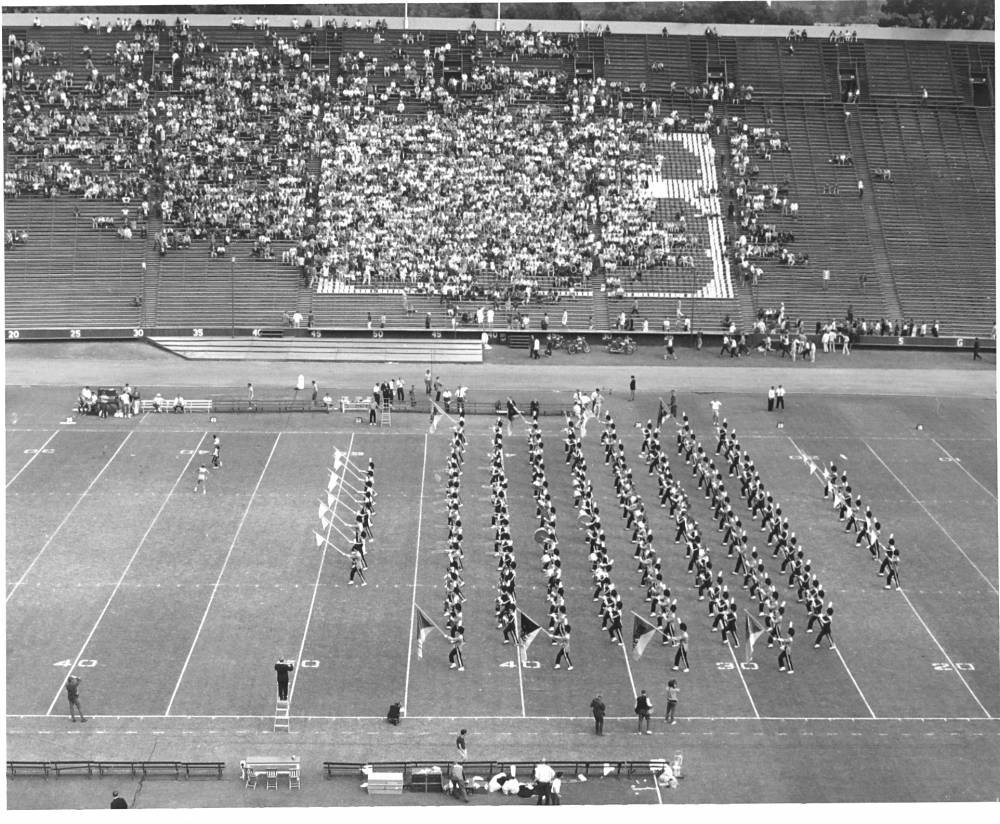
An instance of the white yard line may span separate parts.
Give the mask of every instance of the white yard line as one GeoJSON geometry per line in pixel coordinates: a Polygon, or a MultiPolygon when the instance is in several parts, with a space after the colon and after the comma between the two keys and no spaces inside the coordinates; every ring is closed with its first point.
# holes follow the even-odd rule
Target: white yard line
{"type": "Polygon", "coordinates": [[[974,562],[941,524],[886,463],[872,448],[867,442],[861,441],[904,490],[921,508],[962,555],[972,567],[987,584],[995,595],[1000,595],[998,589],[974,562]]]}
{"type": "Polygon", "coordinates": [[[403,709],[405,714],[408,708],[408,692],[411,669],[412,647],[415,622],[416,599],[420,544],[422,525],[422,516],[425,488],[428,436],[425,431],[420,492],[418,506],[418,516],[411,604],[411,617],[408,637],[407,660],[404,688],[403,709]]]}
{"type": "Polygon", "coordinates": [[[165,713],[168,717],[172,706],[210,610],[227,566],[252,505],[280,439],[282,433],[278,432],[277,436],[245,509],[214,585],[194,638],[171,696],[165,713]]]}
{"type": "Polygon", "coordinates": [[[910,607],[917,619],[925,629],[946,660],[981,710],[987,718],[993,718],[978,698],[962,674],[943,647],[919,614],[903,589],[898,589],[899,592],[910,607]]]}
{"type": "Polygon", "coordinates": [[[836,645],[834,649],[863,702],[871,715],[872,719],[876,719],[877,717],[875,713],[854,677],[840,651],[839,645],[836,645]]]}
{"type": "Polygon", "coordinates": [[[737,674],[738,674],[745,690],[756,718],[760,718],[759,712],[757,708],[744,676],[739,662],[731,645],[726,645],[730,652],[734,662],[737,674]]]}
{"type": "MultiPolygon", "coordinates": [[[[293,698],[298,675],[301,670],[301,664],[308,631],[315,604],[330,537],[330,532],[333,527],[332,518],[327,529],[315,580],[312,595],[300,645],[295,663],[295,667],[288,695],[289,709],[293,698]]],[[[338,485],[337,495],[330,510],[335,510],[339,504],[344,472],[341,476],[341,481],[338,485]]],[[[353,448],[354,435],[352,433],[346,455],[350,456],[353,448]]],[[[345,471],[346,469],[346,461],[350,459],[345,457],[345,471]]]]}
{"type": "Polygon", "coordinates": [[[956,465],[972,480],[981,488],[996,502],[999,500],[993,492],[970,473],[964,466],[959,459],[956,458],[935,439],[931,437],[931,441],[956,465]]]}
{"type": "Polygon", "coordinates": [[[659,787],[658,776],[654,774],[652,777],[654,789],[655,789],[658,802],[659,806],[663,804],[662,795],[659,787]]]}
{"type": "Polygon", "coordinates": [[[15,475],[6,483],[5,489],[9,488],[14,482],[43,451],[57,434],[58,434],[60,430],[55,430],[49,437],[34,453],[15,475]]]}
{"type": "MultiPolygon", "coordinates": [[[[959,716],[904,716],[871,718],[860,716],[837,716],[833,717],[803,716],[683,716],[682,722],[772,722],[875,723],[879,724],[919,722],[967,722],[979,724],[1000,720],[991,716],[987,718],[959,716]]],[[[210,719],[229,720],[273,719],[273,714],[259,715],[127,715],[106,714],[102,715],[89,715],[88,718],[99,718],[129,720],[167,720],[176,721],[210,719]]],[[[519,716],[413,716],[409,720],[442,721],[466,720],[485,721],[541,721],[545,720],[568,721],[593,721],[593,716],[532,716],[523,719],[519,716]]],[[[293,715],[293,719],[323,721],[355,721],[384,720],[384,715],[375,716],[293,715]]],[[[6,719],[51,719],[50,715],[38,714],[6,714],[6,719]]],[[[607,721],[635,721],[635,715],[625,716],[606,716],[607,721]]]]}
{"type": "Polygon", "coordinates": [[[51,544],[83,500],[107,469],[132,435],[130,431],[105,464],[93,479],[46,541],[22,575],[12,587],[6,598],[6,602],[10,601],[17,589],[24,581],[35,565],[51,544]]]}
{"type": "MultiPolygon", "coordinates": [[[[173,484],[143,535],[110,594],[104,606],[79,651],[74,658],[67,675],[71,675],[85,651],[123,582],[136,558],[166,507],[178,485],[184,477],[208,433],[203,433],[197,445],[173,484]]],[[[63,691],[65,685],[60,684],[46,714],[50,716],[63,691]]]]}

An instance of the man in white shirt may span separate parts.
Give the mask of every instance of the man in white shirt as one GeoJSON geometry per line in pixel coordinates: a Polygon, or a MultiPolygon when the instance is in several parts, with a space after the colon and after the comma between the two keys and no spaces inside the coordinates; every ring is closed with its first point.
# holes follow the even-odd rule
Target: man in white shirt
{"type": "Polygon", "coordinates": [[[535,766],[534,777],[536,784],[536,791],[538,798],[536,805],[551,804],[551,791],[552,783],[555,777],[555,770],[543,760],[535,766]]]}

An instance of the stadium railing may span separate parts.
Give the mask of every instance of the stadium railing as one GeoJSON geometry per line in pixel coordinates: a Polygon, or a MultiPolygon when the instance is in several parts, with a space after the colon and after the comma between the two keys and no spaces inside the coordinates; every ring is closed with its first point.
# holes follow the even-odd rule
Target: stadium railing
{"type": "Polygon", "coordinates": [[[42,776],[47,778],[51,775],[59,776],[64,774],[93,776],[118,775],[126,775],[146,777],[170,776],[175,778],[212,777],[222,779],[225,766],[224,762],[146,761],[7,761],[7,777],[22,776],[42,776]]]}

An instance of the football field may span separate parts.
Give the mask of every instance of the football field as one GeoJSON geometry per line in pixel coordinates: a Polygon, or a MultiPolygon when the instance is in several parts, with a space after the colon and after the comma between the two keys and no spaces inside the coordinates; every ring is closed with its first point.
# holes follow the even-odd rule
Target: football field
{"type": "MultiPolygon", "coordinates": [[[[717,397],[836,607],[835,649],[814,649],[805,614],[729,478],[726,488],[782,593],[797,631],[794,676],[778,671],[776,651],[759,642],[752,660],[722,644],[697,593],[666,509],[658,508],[656,481],[638,455],[642,434],[634,425],[656,416],[658,393],[608,399],[651,521],[665,577],[691,634],[690,673],[672,673],[673,648],[653,642],[638,660],[601,630],[583,530],[577,523],[558,415],[541,419],[573,640],[573,671],[553,668],[556,648],[541,634],[521,662],[497,630],[494,612],[498,571],[492,548],[488,460],[492,416],[470,416],[463,477],[466,671],[449,670],[445,640],[433,633],[417,657],[413,606],[441,620],[446,567],[445,465],[450,445],[448,420],[428,434],[425,414],[397,414],[389,431],[356,424],[352,416],[293,415],[147,416],[60,424],[54,414],[23,415],[6,432],[7,757],[54,758],[68,747],[78,757],[132,753],[158,733],[176,758],[198,749],[235,764],[252,745],[274,746],[275,660],[292,659],[290,744],[331,760],[447,758],[458,727],[471,728],[477,758],[577,757],[638,759],[684,752],[689,775],[670,801],[746,801],[747,786],[761,784],[761,800],[988,800],[996,797],[1000,707],[995,400],[953,398],[802,394],[781,417],[763,411],[759,394],[687,392],[677,396],[706,450],[716,446],[708,400],[717,397]],[[901,590],[885,590],[876,565],[844,529],[810,463],[842,467],[901,551],[901,590]],[[366,587],[348,585],[348,541],[361,469],[375,461],[376,514],[366,587]],[[644,688],[654,700],[653,736],[634,737],[633,696],[644,688]],[[70,725],[63,683],[70,672],[79,676],[88,725],[70,725]],[[664,687],[671,676],[681,685],[678,725],[663,725],[664,687]],[[608,705],[608,736],[593,737],[588,704],[600,692],[608,705]],[[196,490],[197,467],[209,464],[213,433],[222,441],[222,468],[210,469],[204,493],[196,490]],[[834,764],[851,761],[856,787],[842,795],[834,764]],[[913,759],[936,759],[932,784],[915,779],[913,759]],[[733,786],[714,786],[709,776],[735,758],[733,786]],[[399,729],[380,722],[395,700],[407,711],[399,729]],[[755,752],[767,758],[775,775],[763,779],[750,763],[755,752]],[[336,468],[334,450],[350,454],[351,466],[336,468]]],[[[547,615],[525,427],[517,421],[504,446],[521,610],[545,627],[547,615]]],[[[593,421],[583,445],[626,610],[649,615],[629,538],[593,421]]],[[[674,422],[667,420],[662,438],[716,563],[743,609],[751,607],[721,543],[710,508],[673,445],[674,422]]],[[[8,389],[7,407],[27,408],[31,391],[8,389]]],[[[616,803],[652,800],[633,788],[616,803]]]]}

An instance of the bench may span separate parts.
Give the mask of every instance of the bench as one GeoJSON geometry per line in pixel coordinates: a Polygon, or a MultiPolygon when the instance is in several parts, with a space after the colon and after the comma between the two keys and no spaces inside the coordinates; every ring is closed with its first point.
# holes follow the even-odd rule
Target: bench
{"type": "MultiPolygon", "coordinates": [[[[184,399],[184,412],[197,412],[208,413],[213,410],[213,401],[208,399],[184,399]]],[[[140,402],[140,412],[155,412],[153,400],[142,399],[140,402]]],[[[164,413],[169,412],[173,412],[173,398],[164,398],[164,402],[159,411],[164,413]]]]}
{"type": "Polygon", "coordinates": [[[47,778],[50,771],[50,766],[49,762],[20,761],[7,761],[7,776],[11,777],[19,775],[28,776],[35,776],[40,775],[47,778]]]}
{"type": "Polygon", "coordinates": [[[343,776],[360,777],[362,764],[355,762],[323,762],[325,777],[330,778],[336,776],[343,776]]]}
{"type": "Polygon", "coordinates": [[[370,400],[367,398],[357,397],[353,400],[346,396],[340,398],[340,409],[343,414],[350,411],[367,413],[370,405],[370,400]]]}
{"type": "Polygon", "coordinates": [[[250,756],[240,762],[241,772],[241,778],[245,783],[245,787],[251,787],[256,788],[256,782],[262,776],[266,778],[266,789],[277,789],[278,776],[288,778],[290,788],[299,784],[301,765],[298,756],[285,756],[267,755],[265,756],[250,756]]]}
{"type": "Polygon", "coordinates": [[[93,775],[94,763],[89,761],[52,761],[51,766],[52,772],[57,776],[65,773],[74,774],[86,774],[88,777],[93,775]]]}
{"type": "Polygon", "coordinates": [[[274,399],[250,401],[246,399],[218,399],[213,402],[213,411],[220,413],[254,413],[317,412],[331,412],[321,403],[313,404],[310,397],[297,399],[274,399]]]}
{"type": "Polygon", "coordinates": [[[222,779],[225,765],[224,762],[183,762],[186,778],[201,777],[205,777],[222,779]]]}

